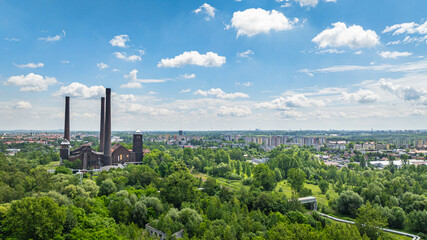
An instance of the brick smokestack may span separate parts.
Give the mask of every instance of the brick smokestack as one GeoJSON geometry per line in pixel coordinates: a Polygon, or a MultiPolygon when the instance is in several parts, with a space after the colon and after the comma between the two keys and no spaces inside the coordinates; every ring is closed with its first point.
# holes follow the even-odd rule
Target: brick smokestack
{"type": "Polygon", "coordinates": [[[105,111],[104,113],[105,107],[105,98],[103,97],[101,97],[101,110],[100,127],[100,140],[99,151],[102,152],[104,151],[104,144],[105,136],[104,138],[105,132],[105,111]]]}
{"type": "Polygon", "coordinates": [[[112,165],[111,148],[111,89],[107,87],[106,91],[105,112],[105,121],[104,150],[104,165],[108,166],[112,165]]]}
{"type": "Polygon", "coordinates": [[[64,139],[68,139],[66,140],[70,141],[70,98],[71,97],[67,96],[65,98],[65,118],[64,135],[64,139]]]}

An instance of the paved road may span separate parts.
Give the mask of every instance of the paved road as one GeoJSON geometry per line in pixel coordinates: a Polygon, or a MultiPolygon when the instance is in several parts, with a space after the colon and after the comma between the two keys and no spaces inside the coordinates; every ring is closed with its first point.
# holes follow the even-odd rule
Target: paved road
{"type": "MultiPolygon", "coordinates": [[[[407,236],[412,238],[412,240],[420,240],[420,238],[419,236],[407,233],[394,230],[383,228],[380,229],[383,230],[383,231],[397,234],[407,236]]],[[[350,224],[356,224],[352,221],[350,221],[341,219],[331,216],[318,212],[318,214],[324,217],[337,221],[350,224]]]]}

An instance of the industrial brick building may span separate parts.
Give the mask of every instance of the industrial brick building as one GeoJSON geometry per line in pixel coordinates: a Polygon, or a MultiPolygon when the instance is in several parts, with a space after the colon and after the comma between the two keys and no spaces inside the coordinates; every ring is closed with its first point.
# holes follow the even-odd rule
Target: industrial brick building
{"type": "Polygon", "coordinates": [[[107,166],[122,164],[137,164],[142,163],[143,153],[143,143],[142,132],[138,130],[133,134],[133,149],[129,150],[119,144],[111,145],[111,88],[106,88],[106,96],[101,98],[100,139],[100,151],[95,151],[89,144],[84,144],[77,148],[70,151],[70,98],[68,95],[65,99],[65,115],[64,138],[61,144],[60,154],[61,164],[63,160],[76,161],[78,158],[82,163],[82,169],[96,169],[107,166]]]}

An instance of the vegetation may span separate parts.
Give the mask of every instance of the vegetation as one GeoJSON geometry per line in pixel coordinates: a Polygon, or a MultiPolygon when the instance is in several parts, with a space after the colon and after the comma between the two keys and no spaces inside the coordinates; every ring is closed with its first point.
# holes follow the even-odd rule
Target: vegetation
{"type": "Polygon", "coordinates": [[[394,235],[381,233],[379,227],[388,227],[412,232],[424,237],[427,232],[427,167],[406,165],[399,169],[376,169],[356,167],[352,169],[327,166],[317,159],[309,149],[281,146],[267,153],[254,145],[243,148],[227,148],[215,149],[202,147],[197,149],[153,147],[145,157],[142,165],[129,165],[122,169],[113,169],[93,174],[84,174],[82,180],[71,172],[69,163],[56,167],[54,173],[47,172],[52,159],[46,160],[54,151],[49,151],[32,158],[30,147],[27,153],[14,157],[7,157],[0,152],[0,239],[146,239],[150,237],[144,229],[146,223],[170,235],[182,229],[185,239],[394,239],[394,235]],[[300,205],[297,197],[314,195],[318,200],[319,210],[325,213],[355,219],[356,225],[335,223],[300,205]],[[269,157],[267,164],[251,164],[244,155],[269,157]]]}

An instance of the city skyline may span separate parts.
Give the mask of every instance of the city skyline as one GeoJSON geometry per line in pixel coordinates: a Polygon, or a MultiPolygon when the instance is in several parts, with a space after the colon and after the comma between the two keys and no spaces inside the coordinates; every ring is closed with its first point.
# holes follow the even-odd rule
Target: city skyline
{"type": "Polygon", "coordinates": [[[99,127],[99,101],[106,88],[112,88],[112,131],[140,129],[144,131],[168,130],[234,130],[343,129],[347,130],[392,129],[426,129],[424,122],[427,115],[427,20],[422,9],[427,8],[427,2],[419,0],[409,2],[399,1],[303,0],[272,0],[260,2],[243,0],[239,1],[194,1],[190,2],[112,1],[105,4],[100,1],[48,2],[0,1],[0,56],[0,83],[0,130],[26,129],[43,130],[54,130],[63,128],[64,96],[71,96],[71,129],[97,131],[99,127]]]}

